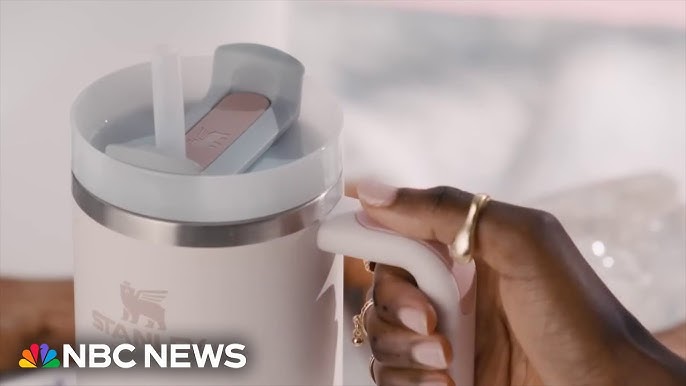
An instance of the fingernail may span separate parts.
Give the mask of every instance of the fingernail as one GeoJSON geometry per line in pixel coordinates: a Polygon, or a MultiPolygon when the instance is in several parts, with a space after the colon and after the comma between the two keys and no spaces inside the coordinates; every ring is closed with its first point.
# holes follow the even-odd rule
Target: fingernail
{"type": "Polygon", "coordinates": [[[432,342],[423,342],[416,345],[412,348],[412,354],[413,358],[416,362],[426,366],[438,369],[442,369],[447,368],[447,362],[444,354],[442,345],[438,342],[432,342]]]}
{"type": "Polygon", "coordinates": [[[399,309],[397,314],[398,318],[404,326],[420,334],[428,335],[428,329],[426,316],[424,312],[416,309],[408,307],[404,307],[399,309]]]}
{"type": "Polygon", "coordinates": [[[390,186],[374,180],[363,180],[358,183],[357,189],[358,197],[363,201],[372,206],[383,207],[391,205],[397,196],[397,188],[390,186]]]}

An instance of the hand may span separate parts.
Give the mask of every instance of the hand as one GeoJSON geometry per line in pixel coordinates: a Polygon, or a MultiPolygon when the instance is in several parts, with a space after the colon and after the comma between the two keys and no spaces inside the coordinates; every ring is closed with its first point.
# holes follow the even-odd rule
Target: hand
{"type": "MultiPolygon", "coordinates": [[[[475,380],[477,385],[580,385],[683,384],[686,380],[686,364],[654,339],[650,334],[618,301],[591,269],[557,220],[547,213],[491,200],[481,212],[476,232],[476,249],[473,253],[477,272],[476,346],[475,380]]],[[[366,314],[365,323],[372,351],[377,359],[373,369],[375,381],[380,385],[453,384],[445,370],[452,357],[446,338],[436,333],[436,313],[428,299],[414,284],[412,277],[401,269],[377,264],[374,273],[373,297],[376,304],[366,314]]],[[[357,193],[366,212],[378,222],[407,237],[451,243],[464,220],[473,195],[451,188],[442,187],[428,190],[398,189],[367,181],[358,185],[357,193]]]]}
{"type": "Polygon", "coordinates": [[[74,313],[73,280],[19,280],[4,278],[0,278],[0,372],[17,370],[22,351],[32,343],[46,343],[52,347],[60,347],[64,343],[74,344],[74,313]]]}

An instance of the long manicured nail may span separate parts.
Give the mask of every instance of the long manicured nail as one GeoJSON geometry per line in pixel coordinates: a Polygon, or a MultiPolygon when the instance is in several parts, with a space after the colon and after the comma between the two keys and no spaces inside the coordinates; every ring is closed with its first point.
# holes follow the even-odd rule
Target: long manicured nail
{"type": "Polygon", "coordinates": [[[397,188],[390,186],[374,180],[363,180],[358,183],[357,189],[358,197],[367,204],[373,206],[382,207],[389,206],[395,200],[397,193],[397,188]]]}
{"type": "Polygon", "coordinates": [[[409,307],[403,307],[398,310],[397,314],[398,318],[403,325],[408,328],[420,334],[427,335],[428,333],[428,325],[426,316],[425,312],[409,307]]]}
{"type": "Polygon", "coordinates": [[[422,342],[412,347],[412,354],[413,358],[417,363],[437,369],[443,369],[447,368],[447,362],[441,343],[434,341],[429,342],[422,342]]]}

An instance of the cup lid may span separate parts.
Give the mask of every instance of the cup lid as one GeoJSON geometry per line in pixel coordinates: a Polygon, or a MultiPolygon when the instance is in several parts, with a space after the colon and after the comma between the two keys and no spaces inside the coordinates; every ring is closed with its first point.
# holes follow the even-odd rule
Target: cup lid
{"type": "MultiPolygon", "coordinates": [[[[125,142],[151,135],[154,127],[152,105],[152,82],[149,62],[118,70],[97,80],[82,91],[73,104],[71,113],[72,135],[72,171],[75,179],[89,192],[106,203],[134,213],[160,219],[187,222],[243,222],[269,216],[295,208],[323,194],[340,180],[342,170],[341,149],[342,113],[332,96],[306,76],[303,80],[299,118],[262,156],[248,171],[240,174],[182,174],[149,169],[121,161],[108,155],[105,150],[108,145],[125,142]]],[[[194,111],[211,89],[212,57],[192,57],[181,59],[185,111],[194,111]]]]}

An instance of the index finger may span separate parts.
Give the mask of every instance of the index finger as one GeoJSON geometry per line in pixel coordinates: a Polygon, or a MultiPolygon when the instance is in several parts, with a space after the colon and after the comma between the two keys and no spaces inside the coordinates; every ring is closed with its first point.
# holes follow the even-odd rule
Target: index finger
{"type": "MultiPolygon", "coordinates": [[[[577,250],[555,218],[544,212],[496,201],[489,201],[479,214],[472,255],[475,260],[482,259],[493,268],[503,273],[516,276],[528,276],[533,266],[538,265],[537,256],[541,255],[541,249],[550,248],[567,253],[577,250]]],[[[375,182],[360,181],[357,186],[358,195],[365,211],[375,220],[391,230],[411,238],[426,240],[435,240],[447,245],[451,244],[465,220],[474,195],[455,188],[442,186],[430,189],[395,188],[375,182]]]]}

